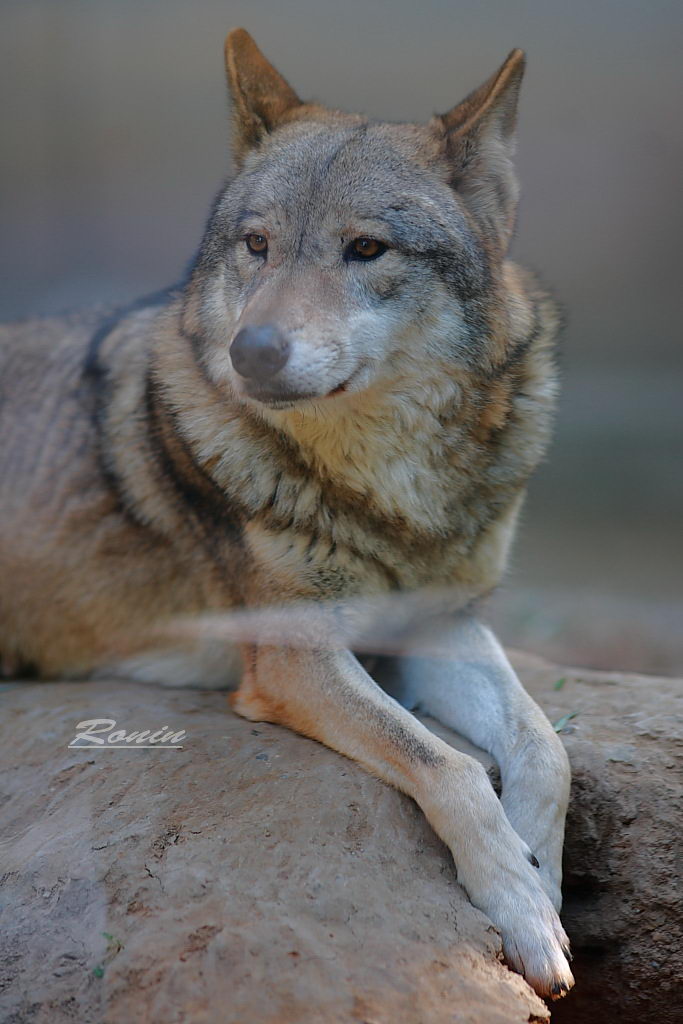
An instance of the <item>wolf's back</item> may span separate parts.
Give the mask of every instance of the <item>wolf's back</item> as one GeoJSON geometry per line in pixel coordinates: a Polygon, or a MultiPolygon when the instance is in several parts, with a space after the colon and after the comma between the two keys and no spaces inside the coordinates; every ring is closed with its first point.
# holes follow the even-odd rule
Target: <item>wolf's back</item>
{"type": "Polygon", "coordinates": [[[82,383],[82,371],[90,338],[100,318],[97,314],[34,321],[0,326],[0,537],[15,515],[26,516],[30,503],[32,515],[40,516],[59,499],[59,494],[68,486],[71,466],[75,458],[82,468],[86,451],[94,442],[94,432],[82,383]]]}

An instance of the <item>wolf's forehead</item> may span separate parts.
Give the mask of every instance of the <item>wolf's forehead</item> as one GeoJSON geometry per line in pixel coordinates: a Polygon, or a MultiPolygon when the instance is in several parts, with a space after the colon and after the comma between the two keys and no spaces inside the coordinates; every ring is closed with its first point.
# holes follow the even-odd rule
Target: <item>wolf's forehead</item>
{"type": "Polygon", "coordinates": [[[361,216],[368,216],[392,203],[407,202],[411,197],[426,204],[443,201],[448,195],[437,163],[430,167],[417,161],[417,147],[399,137],[389,138],[381,126],[363,125],[343,129],[312,125],[296,126],[281,132],[253,163],[244,178],[244,186],[253,200],[276,206],[285,211],[310,210],[312,206],[327,212],[354,212],[361,216]]]}

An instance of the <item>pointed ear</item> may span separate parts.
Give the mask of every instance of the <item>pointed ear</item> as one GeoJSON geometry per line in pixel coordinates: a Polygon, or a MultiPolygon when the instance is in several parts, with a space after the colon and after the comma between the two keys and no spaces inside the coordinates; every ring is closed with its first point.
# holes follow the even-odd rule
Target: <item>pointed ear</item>
{"type": "Polygon", "coordinates": [[[225,58],[228,83],[233,103],[235,123],[234,152],[239,164],[248,150],[259,142],[264,135],[273,130],[291,108],[300,105],[301,101],[286,81],[266,59],[246,30],[239,28],[229,32],[225,42],[225,58]]]}
{"type": "Polygon", "coordinates": [[[437,127],[444,135],[448,157],[452,168],[452,184],[464,200],[487,237],[492,239],[503,254],[507,249],[513,229],[518,193],[518,185],[512,162],[518,97],[525,66],[525,57],[521,50],[515,48],[495,74],[447,113],[433,119],[437,127]]]}

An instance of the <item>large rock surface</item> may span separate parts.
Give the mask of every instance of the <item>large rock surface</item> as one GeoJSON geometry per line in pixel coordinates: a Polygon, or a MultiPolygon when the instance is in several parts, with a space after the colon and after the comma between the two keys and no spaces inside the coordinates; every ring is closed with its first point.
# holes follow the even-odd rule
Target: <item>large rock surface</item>
{"type": "MultiPolygon", "coordinates": [[[[501,964],[499,937],[484,915],[472,908],[457,882],[449,855],[412,802],[324,747],[272,725],[252,725],[230,714],[223,695],[100,682],[84,684],[19,684],[0,693],[3,740],[0,750],[0,1019],[5,1022],[273,1024],[343,1024],[493,1024],[549,1020],[549,1011],[524,982],[501,964]],[[79,750],[67,748],[79,720],[110,716],[126,729],[170,727],[187,731],[182,750],[79,750]]],[[[674,878],[683,822],[679,768],[683,749],[683,691],[676,681],[561,670],[522,655],[517,660],[523,679],[553,719],[578,710],[565,736],[575,774],[567,847],[566,924],[575,945],[577,988],[566,1000],[553,1006],[553,1021],[680,1022],[682,900],[674,878]]]]}

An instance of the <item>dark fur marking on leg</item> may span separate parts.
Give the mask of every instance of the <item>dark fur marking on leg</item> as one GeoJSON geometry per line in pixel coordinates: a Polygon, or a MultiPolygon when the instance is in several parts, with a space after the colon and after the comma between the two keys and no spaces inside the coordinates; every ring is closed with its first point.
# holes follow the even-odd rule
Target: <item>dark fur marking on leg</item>
{"type": "MultiPolygon", "coordinates": [[[[373,701],[360,698],[360,709],[367,720],[372,722],[377,733],[389,740],[394,748],[410,763],[419,763],[427,767],[435,768],[444,766],[446,762],[445,756],[435,751],[428,741],[413,733],[407,725],[395,718],[388,708],[377,707],[373,701]]],[[[347,707],[352,703],[354,712],[358,712],[358,696],[354,694],[351,698],[346,698],[347,707]]],[[[340,700],[344,700],[343,689],[334,691],[340,700]]]]}

